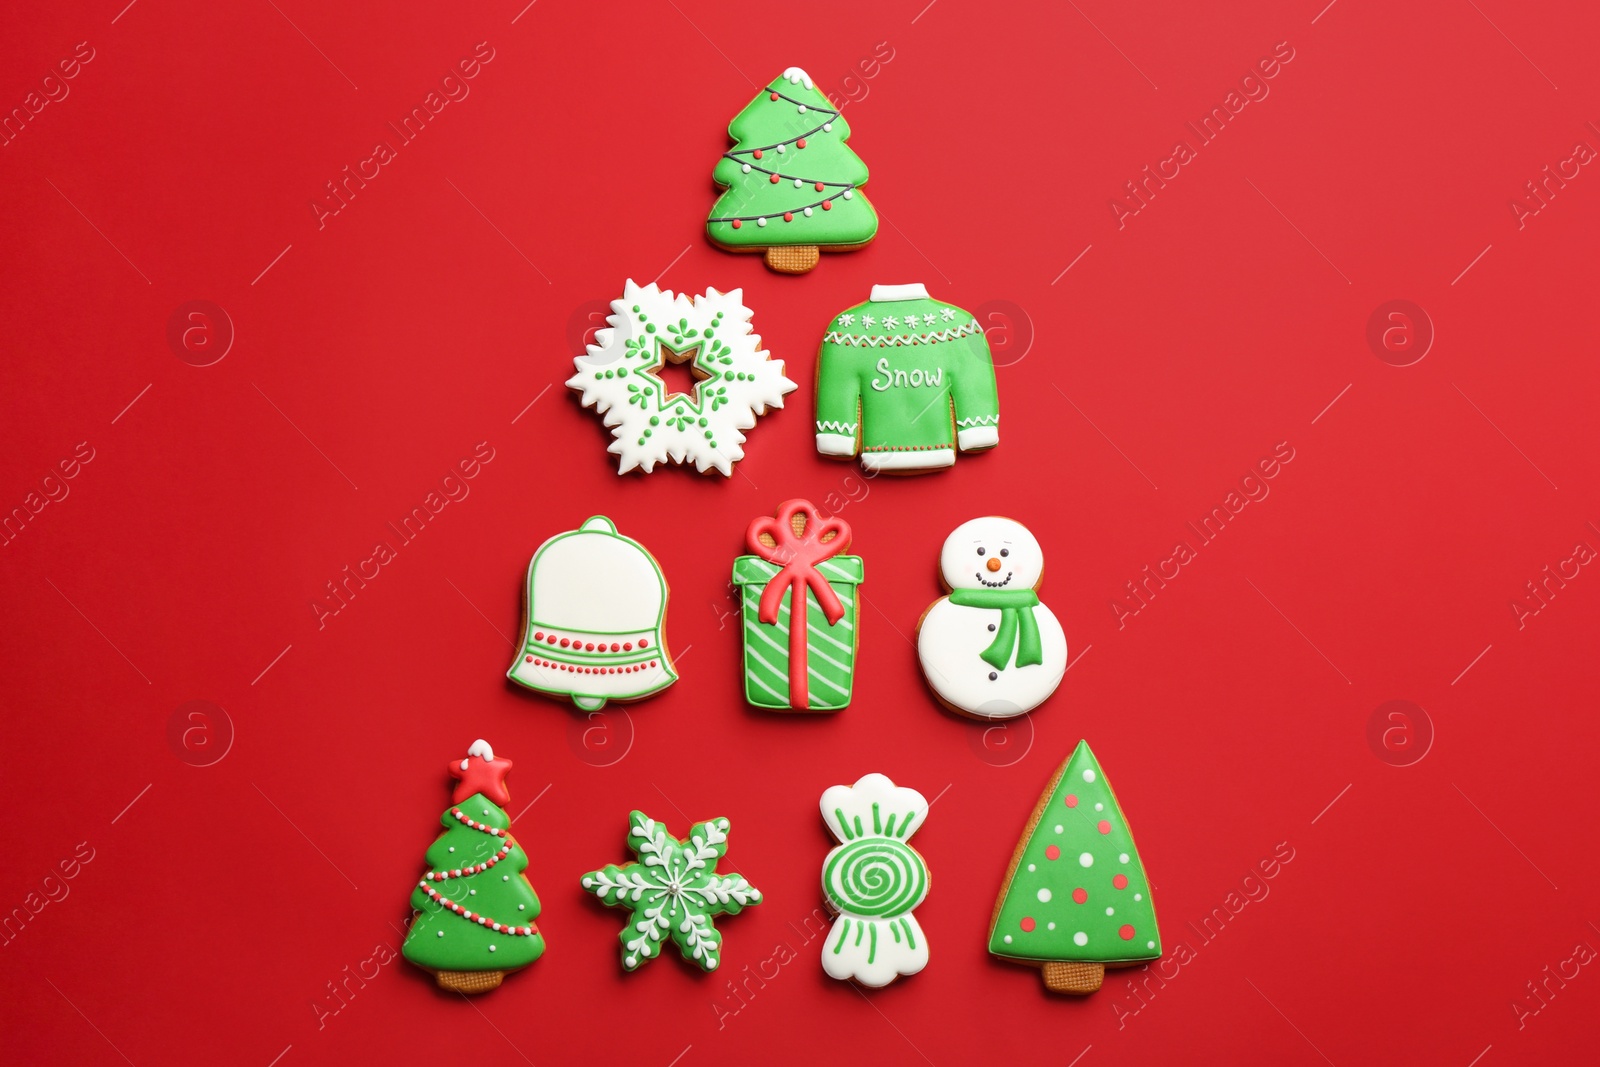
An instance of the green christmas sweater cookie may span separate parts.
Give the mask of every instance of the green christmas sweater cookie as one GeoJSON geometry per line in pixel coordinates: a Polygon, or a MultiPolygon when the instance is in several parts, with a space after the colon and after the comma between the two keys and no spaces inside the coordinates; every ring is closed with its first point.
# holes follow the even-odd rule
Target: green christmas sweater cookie
{"type": "Polygon", "coordinates": [[[837,315],[824,336],[819,359],[816,392],[816,446],[821,455],[859,458],[866,470],[913,473],[953,466],[957,450],[972,452],[993,448],[999,441],[999,410],[994,367],[984,332],[972,313],[931,298],[922,284],[874,285],[870,300],[837,315]]]}
{"type": "Polygon", "coordinates": [[[1118,802],[1086,741],[1081,741],[1046,789],[1034,811],[1013,859],[993,915],[989,945],[991,954],[1041,966],[1045,986],[1053,992],[1088,994],[1100,989],[1106,966],[1124,966],[1157,959],[1161,954],[1160,939],[1145,870],[1118,802]]]}
{"type": "Polygon", "coordinates": [[[511,821],[504,808],[510,801],[504,780],[513,762],[496,756],[488,742],[479,739],[469,747],[467,758],[447,764],[449,772],[457,781],[451,806],[439,817],[445,831],[427,850],[428,869],[412,893],[411,904],[417,910],[401,952],[407,960],[434,973],[439,986],[454,993],[482,993],[498,987],[506,973],[535,962],[544,952],[544,941],[536,922],[541,904],[523,873],[529,857],[507,831],[511,821]]]}

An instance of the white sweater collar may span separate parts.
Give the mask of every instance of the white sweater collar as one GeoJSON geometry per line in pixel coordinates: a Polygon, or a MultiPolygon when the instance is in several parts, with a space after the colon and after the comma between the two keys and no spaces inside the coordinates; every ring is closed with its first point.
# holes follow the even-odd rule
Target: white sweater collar
{"type": "Polygon", "coordinates": [[[874,285],[869,298],[871,302],[888,302],[930,298],[925,286],[920,283],[890,285],[874,285]]]}

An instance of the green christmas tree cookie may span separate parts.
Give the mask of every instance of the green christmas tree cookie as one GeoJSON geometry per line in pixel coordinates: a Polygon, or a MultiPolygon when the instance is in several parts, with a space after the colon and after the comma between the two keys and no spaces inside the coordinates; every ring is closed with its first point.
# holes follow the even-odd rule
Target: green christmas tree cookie
{"type": "Polygon", "coordinates": [[[848,124],[803,69],[790,66],[730,122],[729,135],[736,143],[717,164],[712,177],[727,190],[714,205],[706,222],[709,239],[729,251],[764,252],[767,266],[782,273],[806,273],[818,263],[820,250],[841,251],[859,248],[871,241],[879,228],[876,212],[859,190],[869,177],[865,164],[845,143],[851,132],[848,124]]]}
{"type": "Polygon", "coordinates": [[[994,955],[1040,966],[1046,987],[1054,992],[1086,994],[1100,989],[1106,967],[1132,965],[1161,957],[1160,939],[1146,874],[1120,806],[1086,741],[1082,741],[1046,789],[1034,811],[1008,871],[991,923],[989,950],[994,955]]]}
{"type": "Polygon", "coordinates": [[[663,825],[636,810],[630,814],[628,845],[642,861],[608,866],[582,875],[581,886],[609,906],[632,909],[628,923],[619,934],[623,965],[630,973],[661,952],[663,941],[670,936],[684,957],[708,972],[719,967],[722,937],[712,921],[716,915],[733,914],[763,901],[762,894],[740,874],[717,874],[715,865],[726,852],[729,820],[720,817],[693,825],[687,841],[671,836],[663,825]]]}
{"type": "Polygon", "coordinates": [[[503,807],[510,803],[504,780],[512,761],[497,758],[488,743],[480,739],[469,748],[467,759],[449,762],[448,771],[457,781],[451,806],[439,818],[446,830],[427,850],[428,869],[411,896],[416,913],[401,951],[406,959],[434,973],[439,987],[459,993],[482,993],[498,987],[507,972],[529,965],[543,955],[544,941],[535,921],[541,906],[524,874],[529,858],[507,831],[511,821],[503,807]]]}

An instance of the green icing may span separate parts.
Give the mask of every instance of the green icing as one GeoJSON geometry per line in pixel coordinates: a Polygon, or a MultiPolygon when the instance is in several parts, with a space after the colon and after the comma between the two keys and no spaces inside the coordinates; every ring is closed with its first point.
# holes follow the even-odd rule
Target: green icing
{"type": "Polygon", "coordinates": [[[992,358],[982,329],[970,313],[929,297],[870,301],[855,306],[835,317],[825,334],[819,358],[816,405],[816,432],[856,437],[859,452],[909,451],[956,447],[956,430],[999,425],[998,395],[992,358]]]}
{"type": "MultiPolygon", "coordinates": [[[[857,644],[855,634],[858,612],[853,586],[861,582],[863,571],[860,556],[841,556],[820,562],[817,569],[833,588],[846,612],[837,623],[829,624],[811,588],[806,590],[808,648],[809,708],[817,711],[842,709],[850,704],[857,644]]],[[[742,618],[744,634],[744,669],[746,700],[753,706],[778,710],[790,708],[789,663],[790,592],[785,594],[775,625],[762,624],[757,617],[762,590],[780,569],[778,565],[751,555],[736,558],[732,577],[742,588],[742,618]]]]}
{"type": "Polygon", "coordinates": [[[455,811],[482,824],[502,830],[510,828],[507,813],[480,793],[444,811],[439,820],[446,830],[429,848],[425,857],[430,871],[443,872],[474,866],[495,856],[509,842],[512,850],[492,868],[470,875],[438,881],[423,880],[412,894],[411,903],[417,912],[402,948],[403,955],[412,962],[434,970],[467,971],[511,970],[535,962],[544,952],[544,938],[537,932],[530,936],[498,932],[476,921],[480,914],[505,926],[536,926],[541,904],[523,873],[528,863],[527,854],[508,836],[494,836],[472,828],[456,818],[455,811]],[[470,920],[430,898],[424,885],[473,913],[470,920]]]}
{"type": "Polygon", "coordinates": [[[707,223],[708,234],[717,244],[737,248],[803,245],[846,247],[864,244],[876,236],[878,216],[858,187],[868,181],[867,167],[845,143],[851,132],[848,124],[821,91],[780,75],[731,121],[728,134],[736,144],[717,164],[712,177],[725,191],[712,208],[707,223]]]}
{"type": "Polygon", "coordinates": [[[619,935],[623,966],[631,972],[659,954],[667,937],[677,944],[682,955],[705,971],[715,970],[720,965],[722,936],[712,921],[715,915],[732,914],[761,902],[763,895],[740,874],[717,874],[715,865],[726,852],[729,819],[719,818],[695,824],[685,841],[671,836],[662,825],[636,809],[630,814],[628,844],[641,861],[607,866],[582,876],[581,886],[609,906],[631,909],[629,920],[619,935]]]}
{"type": "Polygon", "coordinates": [[[989,949],[994,955],[1034,961],[1091,961],[1107,963],[1155,959],[1161,955],[1160,939],[1145,871],[1120,807],[1087,742],[1081,742],[1051,785],[1036,822],[1004,889],[990,937],[989,949]],[[1116,886],[1118,876],[1127,879],[1123,887],[1116,886]],[[1082,889],[1082,903],[1074,897],[1082,889]]]}

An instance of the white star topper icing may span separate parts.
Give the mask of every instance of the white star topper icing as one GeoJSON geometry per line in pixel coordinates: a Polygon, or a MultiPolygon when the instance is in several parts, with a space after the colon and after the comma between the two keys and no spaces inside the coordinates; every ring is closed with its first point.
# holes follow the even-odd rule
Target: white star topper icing
{"type": "Polygon", "coordinates": [[[751,310],[743,305],[741,288],[724,293],[709,288],[699,298],[661,290],[654,284],[640,288],[630,278],[621,299],[612,302],[608,328],[598,330],[585,355],[574,358],[576,372],[565,384],[581,393],[582,404],[599,412],[615,438],[607,450],[619,457],[619,474],[641,467],[647,474],[661,461],[690,462],[702,473],[714,468],[727,477],[743,455],[744,434],[769,407],[782,407],[782,397],[798,387],[784,375],[784,361],[772,359],[750,327],[751,310]],[[675,392],[661,372],[667,363],[686,365],[694,380],[691,393],[675,392]]]}

